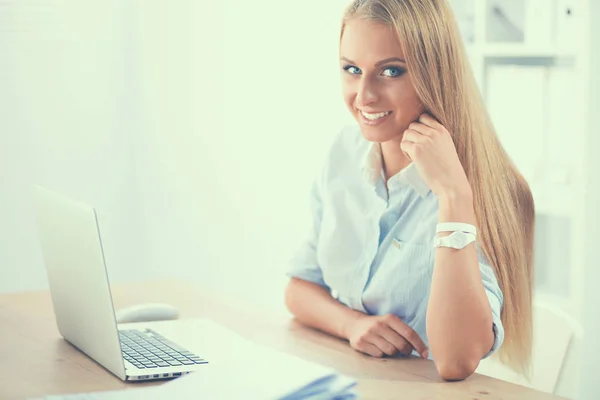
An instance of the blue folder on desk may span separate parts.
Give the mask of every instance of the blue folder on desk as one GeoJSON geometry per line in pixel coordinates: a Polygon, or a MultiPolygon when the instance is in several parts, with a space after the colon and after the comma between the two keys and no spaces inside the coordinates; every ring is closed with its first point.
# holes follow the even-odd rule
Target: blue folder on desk
{"type": "Polygon", "coordinates": [[[356,381],[329,368],[262,346],[254,345],[247,348],[237,362],[223,363],[212,368],[195,372],[159,386],[132,390],[60,396],[47,396],[43,400],[126,400],[191,399],[221,399],[234,400],[238,399],[275,400],[295,400],[299,399],[320,400],[348,400],[358,398],[355,389],[356,381]]]}

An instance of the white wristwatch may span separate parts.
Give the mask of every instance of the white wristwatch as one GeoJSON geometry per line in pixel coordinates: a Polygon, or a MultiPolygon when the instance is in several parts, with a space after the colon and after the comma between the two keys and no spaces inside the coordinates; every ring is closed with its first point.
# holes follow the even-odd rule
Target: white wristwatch
{"type": "Polygon", "coordinates": [[[461,249],[465,247],[476,240],[476,235],[472,233],[467,233],[460,231],[456,231],[451,234],[447,236],[443,237],[435,237],[434,241],[434,245],[436,248],[443,247],[448,247],[456,249],[461,249]]]}

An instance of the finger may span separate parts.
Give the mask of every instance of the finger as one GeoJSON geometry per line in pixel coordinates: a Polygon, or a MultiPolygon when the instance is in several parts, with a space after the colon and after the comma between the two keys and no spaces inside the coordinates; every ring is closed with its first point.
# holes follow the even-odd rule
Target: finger
{"type": "Polygon", "coordinates": [[[398,350],[394,345],[385,339],[381,336],[377,334],[369,334],[366,338],[368,342],[374,345],[379,349],[385,354],[389,356],[393,356],[398,350]]]}
{"type": "Polygon", "coordinates": [[[438,121],[431,115],[428,113],[423,113],[419,118],[419,122],[426,125],[431,128],[435,129],[436,130],[441,130],[444,128],[442,124],[438,121]]]}
{"type": "Polygon", "coordinates": [[[413,349],[412,345],[405,339],[387,325],[379,331],[382,333],[380,333],[383,338],[394,346],[397,350],[399,352],[404,355],[408,356],[412,353],[413,349]]]}
{"type": "Polygon", "coordinates": [[[361,352],[369,355],[378,358],[383,356],[383,352],[378,348],[374,345],[370,343],[365,342],[356,347],[361,352]]]}
{"type": "Polygon", "coordinates": [[[429,126],[419,122],[413,122],[409,125],[407,130],[411,130],[415,131],[424,136],[428,136],[430,137],[436,134],[437,133],[436,129],[433,128],[429,126]]]}
{"type": "Polygon", "coordinates": [[[400,145],[401,149],[406,156],[412,161],[413,160],[413,156],[412,155],[414,152],[416,145],[414,142],[411,142],[407,140],[403,140],[400,145]]]}
{"type": "Polygon", "coordinates": [[[428,353],[426,353],[428,350],[425,344],[415,331],[411,328],[404,322],[394,315],[390,315],[387,321],[388,325],[396,332],[409,342],[414,349],[423,357],[426,358],[428,353]]]}
{"type": "Polygon", "coordinates": [[[407,341],[404,347],[399,351],[400,354],[407,357],[412,355],[413,351],[415,351],[412,345],[407,341]]]}
{"type": "Polygon", "coordinates": [[[419,132],[412,129],[408,129],[404,132],[402,140],[404,140],[415,143],[422,143],[429,139],[426,135],[424,135],[419,132]]]}

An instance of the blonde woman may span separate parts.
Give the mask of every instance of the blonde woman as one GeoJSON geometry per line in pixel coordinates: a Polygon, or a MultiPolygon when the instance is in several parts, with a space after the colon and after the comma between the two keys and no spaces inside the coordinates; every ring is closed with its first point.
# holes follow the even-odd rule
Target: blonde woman
{"type": "Polygon", "coordinates": [[[458,381],[472,375],[481,360],[498,351],[500,359],[517,371],[528,372],[532,335],[532,262],[534,203],[528,186],[500,145],[483,104],[467,60],[454,16],[445,0],[355,0],[345,12],[340,37],[340,64],[344,100],[358,124],[341,131],[312,190],[313,231],[292,261],[288,274],[292,278],[286,290],[286,305],[300,322],[344,339],[357,351],[376,357],[414,354],[433,360],[442,379],[458,381]]]}

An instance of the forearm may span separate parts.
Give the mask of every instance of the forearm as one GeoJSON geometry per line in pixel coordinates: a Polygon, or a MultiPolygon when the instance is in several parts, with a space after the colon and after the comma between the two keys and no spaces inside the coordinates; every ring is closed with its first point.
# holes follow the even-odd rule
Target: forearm
{"type": "Polygon", "coordinates": [[[348,339],[345,330],[348,323],[365,314],[356,311],[345,306],[332,297],[328,290],[314,283],[295,278],[292,278],[287,287],[285,295],[286,306],[297,319],[304,324],[338,337],[348,339]]]}
{"type": "MultiPolygon", "coordinates": [[[[437,249],[427,314],[427,333],[429,344],[439,372],[446,379],[463,379],[472,374],[481,359],[489,350],[493,343],[492,319],[491,308],[482,282],[475,242],[460,250],[442,247],[437,249]]],[[[471,194],[458,194],[450,196],[440,196],[439,222],[462,222],[475,225],[475,218],[471,194]]]]}

